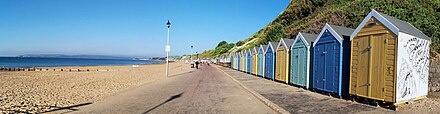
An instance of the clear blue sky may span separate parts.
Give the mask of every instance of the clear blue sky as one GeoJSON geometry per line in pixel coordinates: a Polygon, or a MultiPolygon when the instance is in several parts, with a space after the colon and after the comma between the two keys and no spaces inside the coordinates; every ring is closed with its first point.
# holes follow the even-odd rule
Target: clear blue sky
{"type": "Polygon", "coordinates": [[[190,45],[194,45],[194,50],[200,52],[214,48],[220,41],[224,40],[230,43],[245,39],[269,23],[284,10],[290,1],[288,0],[0,0],[0,56],[15,56],[25,54],[67,54],[71,55],[82,54],[140,57],[165,56],[166,33],[167,33],[165,22],[169,19],[172,23],[171,28],[171,55],[180,55],[190,53],[190,45]]]}

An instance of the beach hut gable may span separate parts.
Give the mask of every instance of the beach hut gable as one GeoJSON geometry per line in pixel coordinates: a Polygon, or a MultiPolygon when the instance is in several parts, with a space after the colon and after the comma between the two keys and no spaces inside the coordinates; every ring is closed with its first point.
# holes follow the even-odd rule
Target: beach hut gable
{"type": "Polygon", "coordinates": [[[270,42],[265,50],[265,53],[267,53],[268,49],[271,49],[273,52],[274,50],[273,46],[277,44],[274,42],[270,42]]]}
{"type": "Polygon", "coordinates": [[[376,11],[374,10],[372,10],[364,19],[360,24],[350,36],[350,41],[355,37],[364,26],[366,23],[367,25],[368,20],[373,17],[374,17],[380,22],[384,25],[391,31],[396,35],[398,35],[399,29],[395,26],[389,21],[384,17],[376,11]]]}
{"type": "Polygon", "coordinates": [[[294,46],[295,46],[296,42],[300,41],[299,40],[304,43],[307,47],[308,48],[310,48],[310,44],[306,41],[305,40],[301,33],[302,32],[299,32],[296,38],[291,47],[291,51],[294,46]]]}
{"type": "Polygon", "coordinates": [[[292,45],[294,40],[293,39],[281,38],[281,39],[278,44],[276,49],[277,51],[282,44],[283,46],[287,51],[291,49],[290,48],[292,45]]]}
{"type": "Polygon", "coordinates": [[[376,11],[373,9],[364,19],[360,24],[350,36],[350,40],[352,40],[360,31],[367,23],[368,21],[369,20],[374,17],[376,19],[385,26],[396,35],[399,35],[399,32],[407,33],[416,37],[428,40],[432,40],[422,32],[409,23],[387,15],[376,11]]]}
{"type": "Polygon", "coordinates": [[[343,39],[342,35],[339,35],[330,25],[326,23],[325,27],[323,28],[317,38],[314,42],[313,46],[317,46],[316,45],[322,36],[326,31],[330,32],[336,39],[341,45],[343,40],[343,39]]]}
{"type": "Polygon", "coordinates": [[[258,53],[262,52],[264,54],[267,47],[267,45],[260,45],[259,50],[258,48],[258,53]]]}
{"type": "Polygon", "coordinates": [[[309,49],[311,45],[317,37],[317,35],[316,34],[312,34],[304,33],[299,32],[296,38],[293,42],[293,43],[290,48],[291,49],[293,48],[296,42],[298,42],[298,40],[301,40],[307,47],[309,49]]]}
{"type": "Polygon", "coordinates": [[[253,48],[252,49],[252,54],[257,54],[258,53],[258,49],[260,48],[255,47],[253,48]]]}

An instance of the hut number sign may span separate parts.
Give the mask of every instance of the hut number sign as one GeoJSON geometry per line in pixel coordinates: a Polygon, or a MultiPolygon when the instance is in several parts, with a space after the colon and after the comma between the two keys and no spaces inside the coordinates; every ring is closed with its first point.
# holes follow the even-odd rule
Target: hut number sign
{"type": "Polygon", "coordinates": [[[170,45],[166,45],[165,51],[168,52],[170,52],[170,45]]]}

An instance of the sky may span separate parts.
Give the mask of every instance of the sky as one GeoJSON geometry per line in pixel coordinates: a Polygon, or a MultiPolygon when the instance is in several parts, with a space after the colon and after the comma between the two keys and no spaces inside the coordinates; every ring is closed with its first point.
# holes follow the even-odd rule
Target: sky
{"type": "Polygon", "coordinates": [[[0,0],[0,56],[14,56],[26,54],[55,54],[78,55],[84,54],[89,55],[104,55],[130,57],[162,57],[166,55],[165,49],[167,34],[166,22],[170,19],[171,25],[170,34],[171,50],[170,55],[181,55],[191,53],[190,46],[194,46],[193,52],[201,53],[205,50],[212,49],[222,40],[233,43],[247,38],[268,24],[286,8],[290,0],[0,0]]]}

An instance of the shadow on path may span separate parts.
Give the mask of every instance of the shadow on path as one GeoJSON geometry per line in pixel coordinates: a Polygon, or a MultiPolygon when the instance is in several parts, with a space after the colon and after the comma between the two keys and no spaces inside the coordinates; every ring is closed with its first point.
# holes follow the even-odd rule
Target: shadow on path
{"type": "Polygon", "coordinates": [[[168,102],[169,102],[175,99],[179,98],[184,94],[182,93],[172,96],[168,99],[162,103],[150,109],[143,113],[144,114],[146,114],[155,109],[167,103],[168,102]]]}
{"type": "Polygon", "coordinates": [[[186,72],[182,73],[169,76],[167,77],[173,77],[180,76],[184,74],[189,74],[195,72],[193,71],[188,71],[190,72],[186,72]]]}
{"type": "Polygon", "coordinates": [[[55,108],[57,109],[53,109],[48,111],[43,112],[43,113],[47,113],[61,110],[67,110],[76,111],[79,109],[73,109],[77,107],[93,104],[90,102],[86,102],[88,103],[85,103],[74,105],[64,107],[50,106],[51,107],[55,108]]]}

